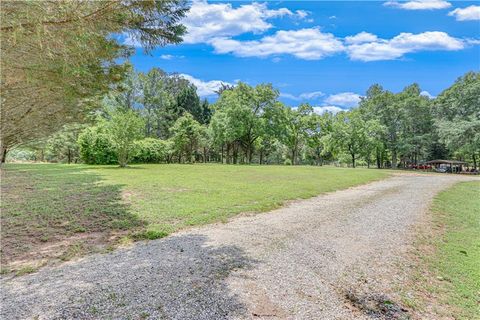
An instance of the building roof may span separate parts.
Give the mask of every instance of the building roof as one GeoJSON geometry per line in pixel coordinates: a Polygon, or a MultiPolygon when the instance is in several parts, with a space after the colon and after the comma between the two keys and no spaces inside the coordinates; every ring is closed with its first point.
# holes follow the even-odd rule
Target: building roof
{"type": "Polygon", "coordinates": [[[449,160],[437,159],[435,160],[427,161],[426,164],[467,164],[467,162],[460,161],[456,160],[449,160]]]}

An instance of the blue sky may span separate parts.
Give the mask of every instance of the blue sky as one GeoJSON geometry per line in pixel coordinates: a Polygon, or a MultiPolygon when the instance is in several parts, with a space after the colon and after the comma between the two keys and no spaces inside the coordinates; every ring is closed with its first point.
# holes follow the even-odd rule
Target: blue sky
{"type": "Polygon", "coordinates": [[[435,96],[454,82],[456,78],[468,71],[480,71],[480,5],[478,1],[415,0],[406,2],[354,1],[286,1],[256,2],[194,1],[190,12],[184,22],[189,31],[184,43],[156,49],[148,56],[139,47],[131,60],[137,70],[146,71],[156,66],[166,71],[183,74],[197,86],[199,94],[211,100],[215,99],[213,92],[220,82],[233,83],[240,80],[253,85],[260,83],[271,83],[281,91],[281,100],[292,107],[304,101],[312,103],[320,109],[352,108],[372,83],[380,83],[385,88],[396,92],[416,81],[426,93],[435,96]]]}

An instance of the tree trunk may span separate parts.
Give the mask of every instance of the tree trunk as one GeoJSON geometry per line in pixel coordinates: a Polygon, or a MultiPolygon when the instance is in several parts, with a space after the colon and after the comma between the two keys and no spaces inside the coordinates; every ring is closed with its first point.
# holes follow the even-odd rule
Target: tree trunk
{"type": "Polygon", "coordinates": [[[353,153],[351,154],[352,158],[352,167],[355,168],[355,154],[353,153]]]}
{"type": "MultiPolygon", "coordinates": [[[[475,153],[473,153],[472,158],[473,158],[473,162],[474,170],[478,169],[477,168],[476,156],[475,153]]],[[[3,159],[2,157],[2,162],[4,162],[3,159]]]]}
{"type": "Polygon", "coordinates": [[[292,149],[292,165],[295,165],[296,151],[295,149],[292,149]]]}
{"type": "Polygon", "coordinates": [[[6,159],[7,152],[8,152],[7,148],[2,145],[0,148],[1,158],[1,162],[2,164],[5,163],[6,159]]]}
{"type": "Polygon", "coordinates": [[[262,165],[263,159],[263,151],[260,151],[259,160],[259,164],[262,165]]]}
{"type": "Polygon", "coordinates": [[[233,146],[233,164],[237,164],[238,162],[238,145],[235,143],[233,146]]]}
{"type": "Polygon", "coordinates": [[[392,150],[392,169],[397,169],[397,154],[396,150],[392,150]]]}
{"type": "Polygon", "coordinates": [[[231,144],[227,143],[226,154],[226,164],[230,164],[230,145],[231,144]]]}
{"type": "Polygon", "coordinates": [[[71,162],[71,149],[68,149],[68,150],[67,160],[69,165],[71,162]]]}
{"type": "Polygon", "coordinates": [[[381,167],[381,162],[380,153],[377,147],[376,150],[376,161],[377,169],[380,169],[381,167]]]}

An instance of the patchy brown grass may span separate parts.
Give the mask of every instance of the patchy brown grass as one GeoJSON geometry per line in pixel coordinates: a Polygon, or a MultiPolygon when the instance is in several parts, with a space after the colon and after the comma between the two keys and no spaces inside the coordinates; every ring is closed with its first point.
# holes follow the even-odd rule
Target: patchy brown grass
{"type": "Polygon", "coordinates": [[[68,260],[87,253],[105,251],[117,243],[118,239],[133,229],[142,226],[142,221],[129,212],[128,204],[122,200],[121,186],[100,184],[100,177],[88,171],[83,166],[63,166],[35,165],[23,170],[1,168],[1,195],[2,227],[0,231],[2,248],[1,253],[2,273],[13,272],[22,274],[31,272],[48,263],[68,260]]]}

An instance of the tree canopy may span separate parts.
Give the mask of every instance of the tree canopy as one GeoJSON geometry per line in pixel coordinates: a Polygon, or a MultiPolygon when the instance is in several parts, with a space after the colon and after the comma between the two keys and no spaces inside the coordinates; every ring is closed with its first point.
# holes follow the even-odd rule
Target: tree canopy
{"type": "Polygon", "coordinates": [[[147,50],[170,43],[181,42],[185,29],[180,22],[188,8],[184,0],[156,0],[144,1],[136,0],[84,1],[62,0],[59,1],[8,1],[2,2],[0,25],[1,43],[1,76],[2,98],[1,125],[2,129],[0,145],[3,153],[7,148],[47,136],[68,123],[81,121],[90,110],[99,106],[104,94],[108,92],[112,85],[122,79],[126,71],[126,66],[118,59],[128,57],[131,51],[122,38],[127,38],[130,43],[137,42],[147,50]]]}

